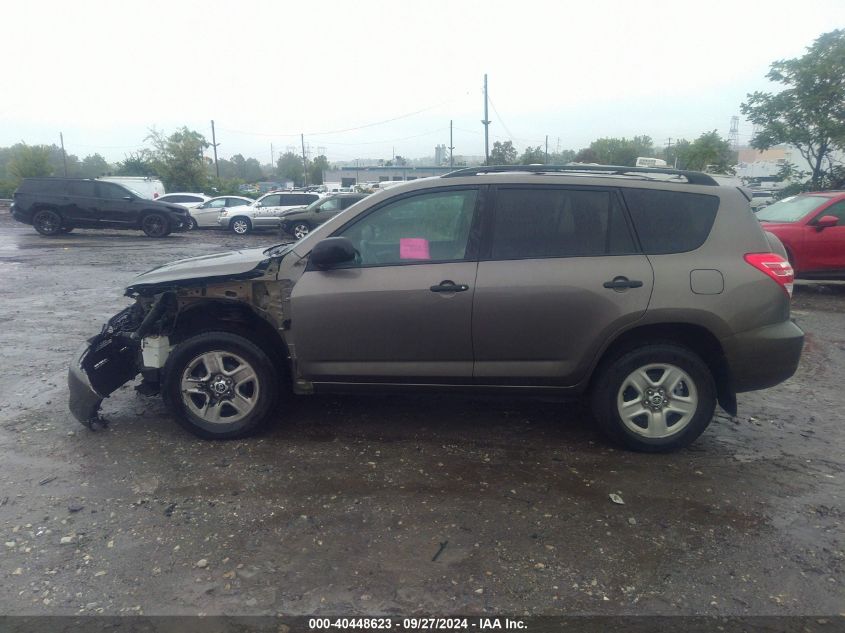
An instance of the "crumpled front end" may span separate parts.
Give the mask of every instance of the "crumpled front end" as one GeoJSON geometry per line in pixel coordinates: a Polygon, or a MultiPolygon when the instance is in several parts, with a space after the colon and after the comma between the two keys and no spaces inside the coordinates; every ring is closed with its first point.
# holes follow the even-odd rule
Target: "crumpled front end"
{"type": "Polygon", "coordinates": [[[106,323],[99,334],[91,338],[78,352],[68,371],[69,407],[74,417],[89,428],[105,423],[98,412],[102,400],[140,373],[142,366],[141,340],[153,321],[159,320],[166,308],[168,294],[158,296],[146,312],[142,303],[135,303],[117,314],[106,323]]]}

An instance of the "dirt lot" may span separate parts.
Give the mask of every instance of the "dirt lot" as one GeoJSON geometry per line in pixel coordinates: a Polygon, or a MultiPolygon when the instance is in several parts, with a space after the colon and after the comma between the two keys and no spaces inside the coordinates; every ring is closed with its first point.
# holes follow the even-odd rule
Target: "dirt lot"
{"type": "Polygon", "coordinates": [[[314,398],[289,401],[271,432],[252,440],[221,443],[202,442],[177,428],[157,398],[147,400],[126,386],[103,403],[111,427],[95,434],[79,425],[66,410],[65,368],[77,347],[127,302],[121,290],[138,272],[177,258],[273,242],[269,233],[245,237],[202,230],[154,241],[134,232],[79,232],[48,240],[2,215],[0,222],[0,455],[0,550],[0,610],[6,614],[386,613],[797,614],[830,615],[845,612],[843,521],[845,423],[845,286],[805,286],[796,294],[794,316],[809,335],[798,375],[777,389],[741,395],[739,419],[720,414],[693,448],[668,456],[639,455],[612,449],[596,435],[584,410],[571,404],[466,398],[314,398]],[[609,493],[621,495],[624,505],[612,503],[609,493]]]}

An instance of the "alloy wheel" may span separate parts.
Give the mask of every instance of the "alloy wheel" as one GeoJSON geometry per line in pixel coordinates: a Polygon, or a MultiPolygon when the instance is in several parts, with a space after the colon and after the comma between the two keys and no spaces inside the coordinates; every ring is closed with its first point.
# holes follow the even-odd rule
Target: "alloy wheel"
{"type": "Polygon", "coordinates": [[[693,380],[685,371],[674,365],[663,363],[656,363],[643,366],[633,371],[623,380],[617,395],[617,411],[626,428],[637,435],[653,439],[665,438],[681,432],[691,422],[697,411],[699,402],[698,391],[693,380]]]}
{"type": "Polygon", "coordinates": [[[189,411],[206,422],[214,424],[238,422],[249,414],[257,405],[260,389],[258,375],[250,363],[238,355],[224,351],[209,351],[198,355],[189,362],[183,372],[180,385],[182,402],[189,411]]]}

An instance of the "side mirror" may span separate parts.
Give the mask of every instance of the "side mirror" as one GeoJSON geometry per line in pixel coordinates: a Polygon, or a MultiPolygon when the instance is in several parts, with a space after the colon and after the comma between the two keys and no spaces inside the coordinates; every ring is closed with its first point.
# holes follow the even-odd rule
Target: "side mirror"
{"type": "Polygon", "coordinates": [[[260,202],[255,202],[254,205],[255,208],[260,208],[264,205],[260,202]]]}
{"type": "Polygon", "coordinates": [[[327,238],[317,243],[312,250],[310,256],[310,261],[318,268],[324,270],[338,264],[353,261],[356,256],[356,250],[350,240],[345,237],[334,237],[327,238]]]}
{"type": "Polygon", "coordinates": [[[815,226],[819,231],[825,228],[836,226],[840,220],[836,216],[828,215],[824,215],[816,221],[815,226]]]}

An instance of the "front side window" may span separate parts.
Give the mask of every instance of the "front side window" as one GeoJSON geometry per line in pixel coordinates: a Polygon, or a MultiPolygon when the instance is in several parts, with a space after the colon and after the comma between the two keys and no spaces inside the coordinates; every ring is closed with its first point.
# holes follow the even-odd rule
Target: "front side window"
{"type": "Polygon", "coordinates": [[[261,205],[267,207],[280,206],[280,194],[274,194],[272,195],[268,195],[261,199],[261,205]]]}
{"type": "Polygon", "coordinates": [[[112,183],[98,182],[99,193],[99,197],[102,198],[114,200],[120,200],[127,196],[131,195],[128,190],[118,185],[112,183]]]}
{"type": "Polygon", "coordinates": [[[845,225],[845,201],[841,201],[828,207],[819,213],[815,220],[828,215],[836,217],[839,219],[839,225],[845,225]]]}
{"type": "Polygon", "coordinates": [[[325,201],[325,203],[319,206],[319,211],[323,212],[328,211],[333,211],[338,210],[340,203],[340,199],[336,198],[332,198],[325,201]]]}
{"type": "Polygon", "coordinates": [[[536,188],[502,188],[497,191],[494,216],[494,225],[490,256],[498,260],[540,258],[552,258],[630,254],[636,250],[622,211],[614,194],[608,191],[536,188]]]}
{"type": "Polygon", "coordinates": [[[392,265],[414,263],[428,263],[463,260],[467,257],[467,252],[478,192],[474,189],[427,193],[400,199],[377,209],[343,230],[338,234],[350,239],[359,253],[360,266],[392,265]]]}
{"type": "Polygon", "coordinates": [[[227,206],[227,199],[220,198],[222,199],[213,200],[201,206],[207,208],[222,208],[227,206]]]}

